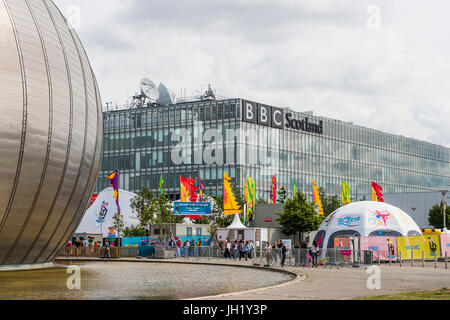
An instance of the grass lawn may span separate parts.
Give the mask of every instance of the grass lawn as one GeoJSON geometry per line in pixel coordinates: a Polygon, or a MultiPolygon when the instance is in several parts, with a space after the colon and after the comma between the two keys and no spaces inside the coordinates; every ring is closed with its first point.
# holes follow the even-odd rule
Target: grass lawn
{"type": "Polygon", "coordinates": [[[397,294],[378,296],[361,298],[357,300],[450,300],[450,289],[445,288],[438,290],[434,291],[414,292],[408,292],[397,294]]]}

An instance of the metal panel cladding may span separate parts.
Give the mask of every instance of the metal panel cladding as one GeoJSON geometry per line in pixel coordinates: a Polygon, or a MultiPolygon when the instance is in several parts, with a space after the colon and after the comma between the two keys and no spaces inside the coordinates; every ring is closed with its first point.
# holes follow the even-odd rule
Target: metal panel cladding
{"type": "Polygon", "coordinates": [[[94,74],[80,40],[51,0],[0,0],[0,265],[32,264],[50,262],[56,257],[81,221],[97,179],[103,141],[103,125],[100,95],[94,74]]]}

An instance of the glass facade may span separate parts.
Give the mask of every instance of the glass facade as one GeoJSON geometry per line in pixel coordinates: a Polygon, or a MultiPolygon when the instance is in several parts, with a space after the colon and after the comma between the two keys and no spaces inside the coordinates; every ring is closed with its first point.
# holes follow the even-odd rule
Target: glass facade
{"type": "Polygon", "coordinates": [[[432,190],[450,184],[450,149],[429,143],[386,133],[340,121],[252,103],[257,108],[250,111],[246,109],[247,101],[240,99],[189,102],[164,106],[104,112],[104,151],[101,172],[97,185],[97,192],[109,186],[106,176],[115,170],[120,170],[120,188],[137,193],[145,185],[158,195],[160,175],[164,180],[164,191],[173,199],[179,199],[180,176],[197,178],[200,174],[207,194],[214,196],[221,195],[224,170],[241,189],[248,174],[256,181],[257,197],[268,200],[273,176],[277,177],[279,190],[283,185],[291,197],[294,184],[312,198],[312,179],[330,194],[340,194],[340,182],[345,181],[350,185],[352,197],[359,198],[371,192],[371,181],[382,185],[386,193],[423,191],[432,190]],[[189,138],[179,150],[181,140],[173,139],[173,135],[180,131],[189,138]],[[174,154],[183,156],[183,164],[174,160],[174,154]],[[263,107],[268,109],[269,118],[273,117],[271,125],[267,119],[263,107]],[[248,116],[254,114],[260,115],[257,120],[248,116]],[[283,124],[277,127],[275,120],[283,124]]]}

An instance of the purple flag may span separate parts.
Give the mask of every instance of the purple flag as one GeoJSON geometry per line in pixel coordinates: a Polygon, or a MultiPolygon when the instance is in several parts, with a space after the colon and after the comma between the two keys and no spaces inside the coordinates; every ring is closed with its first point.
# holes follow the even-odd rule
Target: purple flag
{"type": "Polygon", "coordinates": [[[116,171],[115,172],[106,178],[110,179],[111,186],[114,190],[114,198],[116,202],[118,210],[118,214],[120,217],[121,211],[119,203],[119,173],[120,172],[116,171]]]}

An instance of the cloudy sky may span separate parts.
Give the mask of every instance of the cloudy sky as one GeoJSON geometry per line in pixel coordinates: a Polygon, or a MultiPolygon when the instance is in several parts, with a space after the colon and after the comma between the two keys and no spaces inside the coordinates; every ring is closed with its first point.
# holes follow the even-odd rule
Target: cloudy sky
{"type": "Polygon", "coordinates": [[[211,83],[219,96],[244,98],[301,111],[313,111],[318,115],[334,118],[393,133],[450,146],[450,43],[448,39],[450,2],[442,0],[427,1],[405,0],[208,0],[54,0],[77,30],[86,48],[100,84],[103,101],[122,103],[139,89],[139,80],[146,76],[157,82],[163,82],[178,95],[183,87],[191,97],[211,83]]]}

